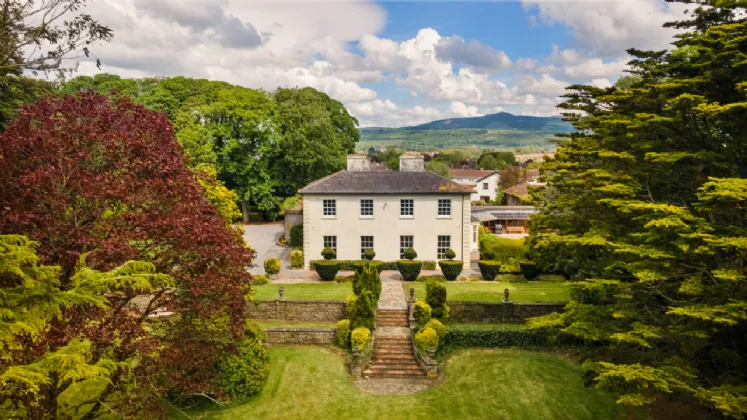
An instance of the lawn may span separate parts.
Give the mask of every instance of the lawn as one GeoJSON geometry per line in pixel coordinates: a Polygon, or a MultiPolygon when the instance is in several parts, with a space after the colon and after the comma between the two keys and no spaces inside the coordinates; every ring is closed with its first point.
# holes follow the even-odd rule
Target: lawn
{"type": "MultiPolygon", "coordinates": [[[[504,298],[504,289],[509,288],[509,299],[514,302],[521,303],[546,302],[565,302],[570,300],[570,290],[561,283],[519,283],[485,282],[478,283],[464,282],[446,282],[447,294],[447,300],[462,301],[501,302],[504,298]]],[[[417,300],[425,300],[425,282],[406,282],[403,286],[407,295],[410,288],[415,288],[417,300]]]]}
{"type": "Polygon", "coordinates": [[[296,321],[274,320],[262,320],[256,322],[263,328],[336,328],[336,323],[328,322],[329,323],[321,322],[304,322],[296,321]]]}
{"type": "MultiPolygon", "coordinates": [[[[456,353],[446,361],[444,382],[417,395],[383,396],[364,393],[356,388],[345,369],[342,358],[329,350],[313,347],[279,347],[270,349],[271,373],[265,389],[249,403],[228,409],[188,413],[192,418],[211,419],[460,419],[485,418],[518,419],[613,419],[621,417],[621,411],[611,396],[597,389],[584,387],[580,368],[552,354],[514,350],[466,350],[456,353]]],[[[170,418],[184,419],[179,413],[169,411],[170,418]]]]}
{"type": "Polygon", "coordinates": [[[344,300],[346,296],[353,294],[351,283],[329,283],[327,284],[270,284],[259,286],[255,286],[256,292],[255,299],[264,300],[272,300],[278,298],[278,287],[284,287],[284,294],[287,300],[344,300]]]}

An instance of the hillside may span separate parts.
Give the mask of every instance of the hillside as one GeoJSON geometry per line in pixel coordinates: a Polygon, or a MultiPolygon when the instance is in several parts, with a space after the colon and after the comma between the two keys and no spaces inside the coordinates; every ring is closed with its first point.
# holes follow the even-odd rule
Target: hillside
{"type": "Polygon", "coordinates": [[[554,151],[554,145],[548,141],[557,133],[573,131],[571,123],[563,121],[558,117],[542,117],[518,116],[503,112],[479,117],[445,119],[414,126],[398,128],[375,127],[361,128],[361,148],[388,146],[395,146],[415,150],[434,150],[448,148],[482,148],[515,149],[521,147],[532,147],[539,150],[554,151]]]}

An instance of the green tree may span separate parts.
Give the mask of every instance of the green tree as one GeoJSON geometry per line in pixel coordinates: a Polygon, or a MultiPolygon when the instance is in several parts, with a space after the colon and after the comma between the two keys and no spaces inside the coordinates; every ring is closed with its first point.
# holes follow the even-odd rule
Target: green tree
{"type": "Polygon", "coordinates": [[[498,162],[494,157],[490,155],[486,155],[479,160],[477,165],[479,169],[489,170],[493,170],[497,168],[498,166],[498,162]]]}
{"type": "Polygon", "coordinates": [[[560,137],[558,153],[542,167],[551,187],[537,193],[541,212],[531,220],[530,253],[545,270],[561,270],[571,277],[572,300],[564,312],[530,320],[530,328],[577,337],[595,344],[585,365],[598,385],[619,392],[621,404],[636,406],[650,403],[663,396],[688,395],[728,417],[743,418],[747,412],[747,219],[747,66],[745,62],[747,24],[745,2],[705,0],[682,2],[695,4],[688,19],[667,25],[686,30],[675,43],[674,52],[629,50],[633,77],[619,88],[601,89],[590,86],[574,86],[561,106],[579,131],[560,137]]]}
{"type": "Polygon", "coordinates": [[[427,170],[443,177],[449,177],[449,169],[448,165],[444,162],[439,160],[432,160],[426,164],[426,170],[427,170]]]}
{"type": "Polygon", "coordinates": [[[7,124],[14,119],[17,114],[19,107],[30,104],[43,97],[54,94],[54,84],[43,80],[35,79],[10,74],[8,75],[0,76],[0,132],[4,130],[7,124]]]}

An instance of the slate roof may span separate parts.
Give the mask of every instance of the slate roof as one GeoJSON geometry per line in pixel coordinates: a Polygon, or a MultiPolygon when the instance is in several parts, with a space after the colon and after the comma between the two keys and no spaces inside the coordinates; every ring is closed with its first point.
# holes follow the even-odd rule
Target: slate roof
{"type": "Polygon", "coordinates": [[[340,171],[315,181],[300,190],[300,194],[470,194],[474,192],[471,188],[454,182],[428,171],[420,172],[376,171],[356,172],[340,171]]]}
{"type": "Polygon", "coordinates": [[[482,179],[491,175],[498,172],[493,170],[486,170],[464,169],[457,169],[451,168],[453,169],[449,169],[449,175],[453,177],[465,177],[482,179]]]}
{"type": "Polygon", "coordinates": [[[504,190],[504,193],[510,195],[518,197],[522,197],[528,195],[528,189],[527,184],[526,182],[522,182],[520,183],[504,190]]]}

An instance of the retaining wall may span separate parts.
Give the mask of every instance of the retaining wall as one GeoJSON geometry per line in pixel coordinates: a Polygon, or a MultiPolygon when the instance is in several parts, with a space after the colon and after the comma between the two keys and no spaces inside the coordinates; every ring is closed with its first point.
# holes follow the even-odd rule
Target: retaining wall
{"type": "Polygon", "coordinates": [[[450,321],[461,323],[482,323],[511,322],[522,323],[528,318],[544,315],[555,312],[562,312],[566,303],[528,303],[476,302],[454,301],[447,301],[450,310],[449,315],[450,321]]]}
{"type": "Polygon", "coordinates": [[[247,305],[247,317],[256,320],[270,320],[336,322],[345,318],[345,301],[317,300],[296,300],[292,301],[286,300],[254,300],[247,305]]]}
{"type": "Polygon", "coordinates": [[[268,336],[267,343],[271,345],[289,344],[296,345],[322,345],[333,344],[336,339],[336,330],[333,328],[269,328],[265,330],[268,336]]]}

